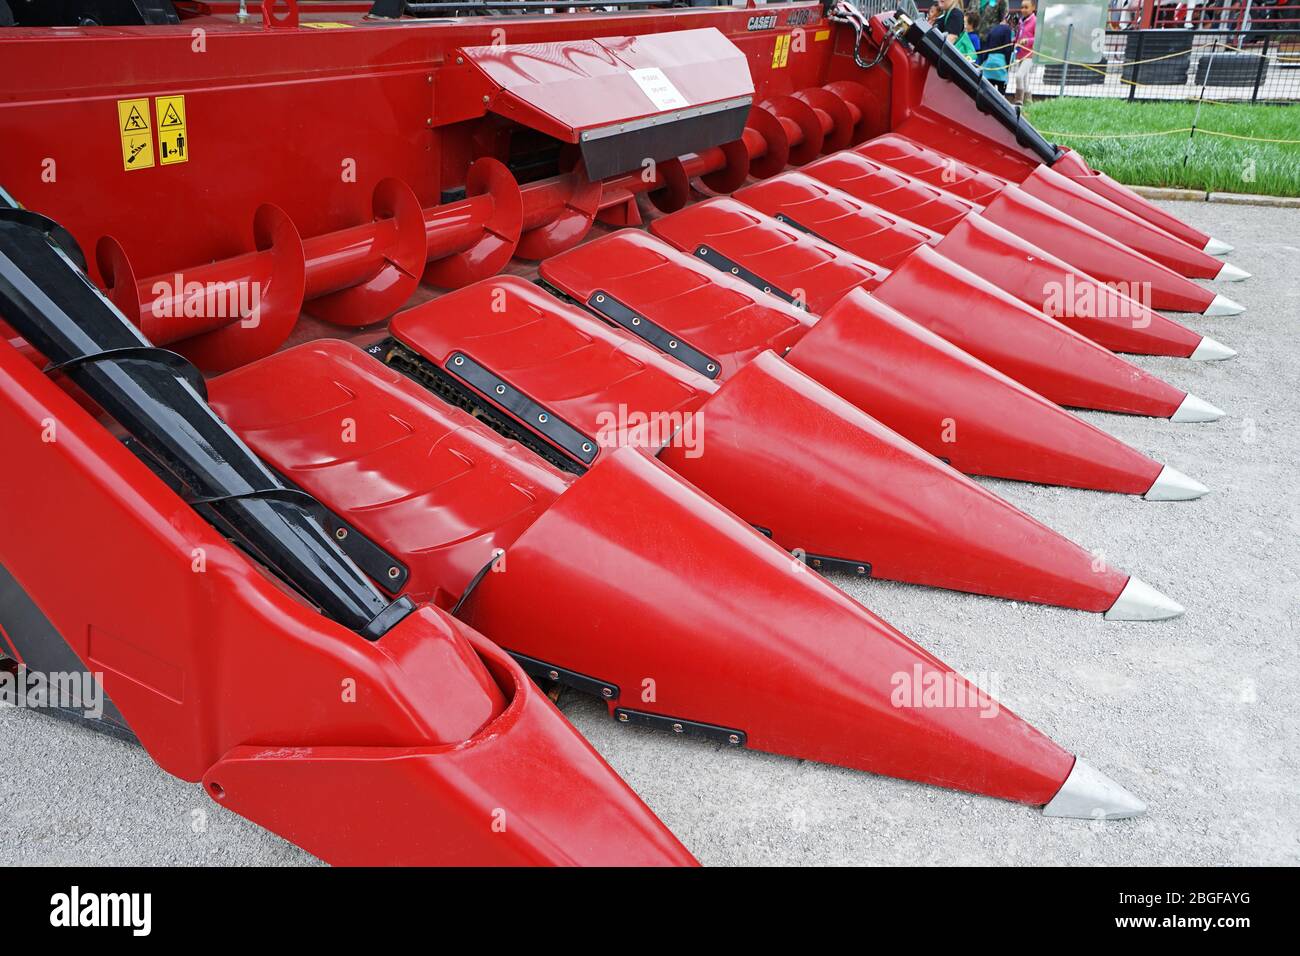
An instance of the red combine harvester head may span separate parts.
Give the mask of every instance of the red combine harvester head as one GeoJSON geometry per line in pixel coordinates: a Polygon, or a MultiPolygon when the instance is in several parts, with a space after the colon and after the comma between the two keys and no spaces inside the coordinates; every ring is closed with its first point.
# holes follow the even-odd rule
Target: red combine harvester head
{"type": "Polygon", "coordinates": [[[1211,255],[1229,251],[1043,139],[940,35],[897,11],[868,16],[846,1],[715,7],[645,0],[552,8],[540,3],[65,2],[18,12],[0,1],[0,98],[0,440],[8,454],[0,545],[0,654],[12,670],[93,672],[111,704],[94,728],[135,740],[169,773],[202,783],[211,798],[333,863],[692,865],[693,857],[553,707],[560,686],[602,698],[615,720],[1045,807],[1049,815],[1113,818],[1142,814],[1142,802],[997,703],[816,572],[883,578],[1143,620],[1174,617],[1184,609],[1139,578],[1113,568],[970,480],[978,474],[1169,500],[1197,499],[1207,488],[1066,411],[1071,407],[1199,423],[1223,412],[1115,353],[1227,360],[1235,352],[1157,310],[1226,315],[1242,308],[1190,280],[1247,277],[1211,255]],[[927,709],[898,698],[899,677],[953,688],[973,705],[927,709]],[[102,556],[93,574],[69,575],[63,540],[102,556]]]}

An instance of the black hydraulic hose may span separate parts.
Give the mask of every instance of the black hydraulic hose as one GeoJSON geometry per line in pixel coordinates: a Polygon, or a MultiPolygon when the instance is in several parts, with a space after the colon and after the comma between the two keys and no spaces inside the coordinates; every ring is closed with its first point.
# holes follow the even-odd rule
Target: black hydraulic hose
{"type": "Polygon", "coordinates": [[[19,216],[0,206],[0,316],[104,409],[192,494],[195,507],[209,508],[226,524],[236,540],[285,579],[330,618],[372,640],[415,608],[407,598],[391,603],[340,550],[311,512],[314,502],[286,488],[213,411],[196,388],[192,368],[178,367],[177,357],[154,347],[103,295],[50,237],[54,223],[27,211],[19,216]]]}

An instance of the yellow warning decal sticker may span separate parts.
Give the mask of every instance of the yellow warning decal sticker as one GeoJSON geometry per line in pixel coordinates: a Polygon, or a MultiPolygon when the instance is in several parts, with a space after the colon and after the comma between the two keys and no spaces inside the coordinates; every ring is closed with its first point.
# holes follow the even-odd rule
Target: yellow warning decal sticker
{"type": "Polygon", "coordinates": [[[160,161],[164,166],[188,161],[190,147],[186,124],[185,99],[183,95],[157,96],[154,103],[158,126],[158,138],[160,161]]]}
{"type": "Polygon", "coordinates": [[[324,29],[337,29],[352,28],[355,24],[341,22],[319,21],[314,21],[310,22],[301,22],[300,26],[309,28],[324,29]]]}
{"type": "Polygon", "coordinates": [[[148,98],[117,100],[118,126],[121,140],[124,169],[128,171],[153,167],[155,163],[148,98]]]}
{"type": "Polygon", "coordinates": [[[777,37],[774,49],[772,64],[772,69],[779,69],[787,66],[792,36],[791,34],[784,34],[777,37]]]}
{"type": "Polygon", "coordinates": [[[831,32],[828,28],[824,30],[820,30],[815,33],[814,39],[817,43],[829,39],[831,32]]]}

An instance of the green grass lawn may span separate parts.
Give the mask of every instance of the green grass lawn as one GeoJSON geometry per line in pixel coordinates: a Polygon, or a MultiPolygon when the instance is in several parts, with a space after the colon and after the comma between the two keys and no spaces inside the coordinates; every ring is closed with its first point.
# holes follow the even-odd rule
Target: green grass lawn
{"type": "Polygon", "coordinates": [[[1027,116],[1049,140],[1070,146],[1083,155],[1091,165],[1128,184],[1300,197],[1300,143],[1283,144],[1247,141],[1203,134],[1205,130],[1266,139],[1300,140],[1300,104],[1292,106],[1205,103],[1196,122],[1198,131],[1190,143],[1186,132],[1160,136],[1102,139],[1100,135],[1131,134],[1192,127],[1196,103],[1149,103],[1068,97],[1036,102],[1027,109],[1027,116]]]}

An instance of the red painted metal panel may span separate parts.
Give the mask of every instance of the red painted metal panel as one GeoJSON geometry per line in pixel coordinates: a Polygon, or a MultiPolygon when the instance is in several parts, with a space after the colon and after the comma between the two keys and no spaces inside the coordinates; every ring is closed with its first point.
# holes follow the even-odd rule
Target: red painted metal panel
{"type": "MultiPolygon", "coordinates": [[[[1203,340],[1201,334],[1160,314],[1114,285],[1099,282],[1064,261],[981,216],[971,216],[960,222],[935,248],[943,255],[1112,351],[1189,357],[1203,340]]],[[[1141,295],[1142,287],[1127,287],[1141,295]]]]}
{"type": "Polygon", "coordinates": [[[1125,244],[1187,277],[1212,279],[1218,276],[1222,262],[1204,251],[1205,242],[1196,245],[1176,236],[1101,194],[1049,167],[1039,166],[1020,185],[1021,189],[1054,208],[1109,235],[1121,237],[1125,244]]]}
{"type": "Polygon", "coordinates": [[[1059,173],[1072,179],[1101,196],[1113,202],[1198,249],[1204,249],[1211,237],[1206,233],[1192,226],[1116,181],[1104,173],[1092,170],[1077,153],[1067,148],[1063,157],[1052,168],[1059,173]]]}
{"type": "MultiPolygon", "coordinates": [[[[590,439],[597,457],[634,435],[623,433],[621,425],[652,414],[687,414],[698,408],[717,386],[646,345],[565,304],[530,283],[516,277],[501,277],[469,286],[397,315],[389,327],[394,337],[452,374],[451,353],[460,352],[496,374],[590,439]]],[[[520,421],[524,425],[546,440],[534,421],[520,421]]],[[[483,396],[495,404],[494,395],[483,396]]]]}
{"type": "Polygon", "coordinates": [[[1128,283],[1144,291],[1138,296],[1157,308],[1196,313],[1204,312],[1214,300],[1216,294],[1085,223],[1059,213],[1052,207],[1014,185],[1010,185],[984,209],[982,214],[991,221],[1050,251],[1067,258],[1075,267],[1103,281],[1128,283]]]}
{"type": "MultiPolygon", "coordinates": [[[[1204,248],[1209,241],[1209,233],[1204,233],[1131,190],[1089,166],[1079,154],[1067,147],[1062,147],[1063,156],[1052,165],[1053,169],[1120,207],[1124,208],[1168,233],[1196,248],[1204,248]]],[[[1030,169],[1015,178],[1013,182],[1023,182],[1034,170],[1030,169]]]]}
{"type": "MultiPolygon", "coordinates": [[[[507,552],[507,574],[487,574],[468,599],[467,620],[488,628],[514,650],[614,683],[626,691],[609,706],[631,706],[736,728],[751,734],[751,745],[936,781],[1037,803],[1052,795],[1069,757],[1016,722],[997,731],[1005,767],[979,779],[933,765],[925,747],[904,760],[901,739],[917,734],[905,721],[893,731],[899,747],[832,719],[816,729],[806,714],[798,726],[778,732],[747,679],[730,682],[734,667],[709,679],[722,693],[703,693],[698,682],[718,650],[745,661],[747,671],[784,667],[799,645],[820,662],[793,684],[795,699],[822,700],[829,681],[876,687],[885,700],[891,687],[879,665],[897,653],[896,662],[940,666],[813,574],[776,570],[790,558],[630,448],[606,457],[555,501],[507,552]],[[748,602],[751,588],[762,602],[791,600],[783,621],[769,617],[757,640],[749,619],[711,628],[731,608],[717,596],[748,602]],[[537,574],[548,575],[572,546],[589,549],[586,562],[568,568],[552,600],[534,604],[537,574]],[[657,626],[641,606],[644,593],[672,617],[654,642],[637,637],[643,628],[657,626]],[[675,556],[647,561],[640,538],[646,531],[675,556]],[[638,707],[637,692],[649,674],[663,693],[640,701],[668,707],[638,707]],[[583,589],[583,613],[571,617],[562,610],[574,585],[583,589]],[[691,654],[655,659],[664,646],[693,646],[691,654]],[[517,614],[544,606],[550,610],[528,624],[517,614]],[[884,654],[845,651],[878,640],[884,654]],[[611,493],[617,507],[592,505],[611,493]],[[555,634],[546,633],[550,619],[565,623],[555,634]],[[844,638],[825,636],[837,621],[844,638]],[[580,574],[582,566],[601,569],[596,577],[580,574]],[[788,635],[774,647],[770,633],[788,635]],[[877,747],[894,758],[870,756],[877,747]]],[[[982,577],[1001,572],[1023,598],[1034,600],[1033,581],[1062,588],[1071,558],[1086,567],[1092,558],[977,486],[929,462],[920,452],[845,403],[830,406],[819,388],[768,352],[716,395],[714,435],[727,444],[709,448],[708,467],[725,471],[724,481],[779,500],[770,507],[788,510],[788,490],[751,472],[756,468],[785,474],[794,461],[751,462],[743,474],[735,470],[756,443],[792,446],[814,426],[821,443],[821,456],[804,454],[795,483],[832,483],[841,493],[855,488],[857,508],[881,510],[887,504],[907,516],[923,487],[932,496],[936,479],[951,486],[948,512],[960,513],[989,553],[967,568],[982,577]],[[864,482],[861,443],[865,433],[884,451],[887,470],[864,482]],[[1022,545],[1015,557],[996,556],[997,542],[1009,534],[1022,545]],[[1056,580],[1034,567],[1047,555],[1056,558],[1056,580]]],[[[341,842],[284,800],[273,800],[255,788],[313,779],[347,806],[368,804],[349,773],[365,770],[398,795],[446,772],[448,749],[321,748],[295,754],[305,765],[245,746],[208,772],[209,788],[254,794],[232,805],[328,856],[358,862],[408,858],[387,839],[341,842]]],[[[330,346],[323,355],[300,349],[262,362],[258,371],[300,381],[303,412],[335,403],[337,414],[350,415],[359,403],[347,394],[360,389],[405,420],[411,404],[364,361],[344,378],[342,346],[330,346]]],[[[899,556],[922,565],[937,581],[953,571],[954,541],[945,542],[946,517],[936,526],[918,514],[899,556]]],[[[258,442],[260,419],[284,417],[280,400],[260,398],[263,382],[253,376],[224,378],[225,406],[241,411],[247,433],[258,442]]],[[[308,424],[297,449],[287,440],[270,445],[276,465],[290,466],[293,453],[314,468],[338,467],[321,463],[321,452],[338,441],[308,424]]],[[[372,508],[346,509],[346,485],[327,480],[322,498],[374,535],[386,519],[372,508]]],[[[357,462],[403,497],[411,493],[402,469],[363,453],[357,462]]],[[[495,769],[481,777],[495,781],[492,801],[506,807],[522,796],[510,776],[495,769]]],[[[481,822],[482,798],[463,808],[453,785],[447,791],[445,815],[481,822]]],[[[505,862],[537,851],[537,841],[507,842],[480,861],[505,862]]],[[[1077,579],[1089,588],[1108,588],[1113,582],[1088,570],[1077,579]]],[[[445,853],[483,853],[482,848],[453,839],[445,853]]],[[[371,442],[391,444],[373,420],[361,419],[357,431],[381,431],[371,442]]],[[[968,748],[975,725],[939,750],[968,748]]],[[[486,738],[476,738],[454,750],[474,753],[486,738]]],[[[894,547],[894,534],[875,534],[865,538],[894,547]]],[[[1105,609],[1115,596],[1080,599],[1105,609]]],[[[403,558],[416,558],[420,542],[408,541],[403,558]]]]}
{"type": "MultiPolygon", "coordinates": [[[[375,859],[353,834],[390,846],[407,841],[406,860],[428,864],[465,862],[467,853],[489,861],[513,850],[519,861],[689,863],[689,855],[513,665],[468,628],[430,607],[411,614],[377,642],[366,641],[309,609],[232,547],[125,447],[13,348],[0,342],[0,438],[8,454],[5,495],[27,503],[0,522],[0,558],[90,671],[101,671],[103,686],[149,754],[167,771],[189,780],[206,779],[208,793],[328,858],[347,863],[375,859]],[[467,740],[495,742],[462,759],[441,759],[401,787],[401,803],[412,815],[397,819],[389,811],[353,824],[325,801],[294,799],[292,768],[217,777],[208,771],[253,747],[268,755],[331,753],[338,747],[458,752],[467,740]],[[78,577],[75,600],[69,600],[66,555],[60,548],[32,548],[31,541],[76,541],[90,553],[104,555],[96,574],[78,577]],[[526,823],[515,847],[489,827],[496,796],[514,803],[526,823]],[[443,827],[464,819],[470,797],[483,824],[448,843],[443,827]],[[43,420],[58,427],[57,442],[41,441],[43,420]],[[574,792],[574,780],[586,781],[590,788],[574,792]],[[330,831],[324,843],[310,836],[330,831]]],[[[351,794],[391,781],[381,772],[352,779],[351,794]]]]}
{"type": "Polygon", "coordinates": [[[940,234],[945,234],[967,216],[979,211],[979,207],[954,195],[928,185],[871,159],[854,150],[841,152],[821,159],[802,168],[801,172],[851,195],[940,234]]]}
{"type": "Polygon", "coordinates": [[[897,133],[890,132],[854,147],[856,152],[949,192],[970,202],[982,205],[994,198],[1007,185],[1007,180],[987,172],[972,164],[940,152],[897,133]]]}
{"type": "Polygon", "coordinates": [[[969,215],[979,214],[1069,263],[1076,269],[1100,281],[1136,284],[1154,307],[1199,312],[1209,306],[1214,294],[1107,235],[1054,209],[1011,184],[998,194],[988,207],[977,206],[855,151],[845,151],[810,163],[800,171],[935,232],[948,233],[969,215]]]}
{"type": "Polygon", "coordinates": [[[788,360],[927,450],[966,473],[1132,494],[1146,494],[1161,470],[1161,464],[1070,413],[872,296],[854,291],[833,307],[788,355],[788,360]]]}
{"type": "Polygon", "coordinates": [[[231,749],[203,778],[209,792],[220,791],[222,804],[282,835],[332,864],[368,866],[419,865],[482,866],[491,865],[694,866],[694,858],[572,727],[505,653],[466,627],[447,618],[473,646],[507,694],[507,703],[499,718],[465,742],[443,747],[271,747],[251,745],[231,749]]]}
{"type": "Polygon", "coordinates": [[[968,473],[1137,494],[1148,491],[1161,465],[1072,415],[860,290],[851,292],[814,324],[811,316],[640,231],[623,230],[583,245],[542,264],[543,277],[567,294],[586,302],[601,289],[653,322],[720,360],[724,380],[768,347],[895,431],[968,473]]]}
{"type": "MultiPolygon", "coordinates": [[[[889,270],[769,218],[734,199],[718,198],[695,204],[651,223],[651,231],[687,253],[698,254],[704,247],[756,274],[773,290],[803,303],[813,312],[823,312],[852,288],[873,289],[889,276],[889,270]]],[[[701,257],[709,263],[707,251],[701,257]]]]}
{"type": "Polygon", "coordinates": [[[928,246],[917,247],[892,274],[832,245],[784,225],[730,198],[701,203],[652,222],[652,230],[684,251],[696,251],[706,243],[778,289],[778,280],[798,284],[812,311],[825,312],[854,288],[864,289],[994,367],[1061,405],[1169,417],[1186,394],[1141,370],[975,274],[947,260],[928,246]]]}
{"type": "MultiPolygon", "coordinates": [[[[1203,252],[1204,238],[1193,245],[1051,167],[1039,164],[1020,183],[1021,188],[1047,203],[1058,212],[1074,218],[1110,236],[1121,237],[1126,245],[1189,277],[1214,278],[1222,263],[1203,252]]],[[[858,146],[858,152],[978,204],[988,205],[1006,188],[1008,181],[894,132],[858,146]]]]}
{"type": "Polygon", "coordinates": [[[768,351],[735,373],[703,407],[704,439],[698,455],[673,444],[662,452],[659,460],[749,521],[771,530],[773,539],[789,550],[859,562],[863,575],[1100,612],[1111,608],[1129,576],[1109,568],[1098,574],[1092,555],[960,474],[768,351]]]}
{"type": "Polygon", "coordinates": [[[1073,765],[1073,757],[1003,707],[912,708],[891,703],[892,678],[940,681],[978,697],[971,685],[815,573],[792,571],[792,558],[729,514],[714,508],[663,466],[630,448],[603,459],[532,526],[509,552],[510,573],[486,576],[465,607],[466,622],[487,633],[518,633],[522,643],[511,650],[552,661],[562,654],[567,666],[627,689],[626,699],[610,702],[611,711],[622,707],[741,730],[753,748],[1037,804],[1050,800],[1073,765]],[[655,520],[628,520],[629,515],[648,515],[655,520]]]}
{"type": "Polygon", "coordinates": [[[306,238],[372,221],[372,193],[385,177],[403,180],[426,206],[436,204],[442,191],[463,185],[471,160],[483,154],[499,120],[486,116],[492,86],[474,65],[456,62],[458,48],[490,45],[502,29],[511,46],[583,41],[617,32],[639,37],[716,28],[742,53],[759,96],[784,94],[823,82],[832,43],[814,39],[825,24],[819,3],[781,5],[774,28],[748,30],[751,10],[727,7],[638,12],[613,16],[597,13],[374,23],[341,13],[337,19],[355,24],[347,29],[263,29],[224,17],[196,17],[179,26],[121,28],[9,29],[0,34],[0,127],[6,131],[6,149],[0,152],[0,182],[24,204],[62,221],[88,251],[106,234],[118,238],[142,278],[248,252],[247,231],[256,209],[266,202],[280,206],[306,238]],[[185,94],[192,154],[188,162],[129,172],[123,169],[116,99],[185,94]],[[776,39],[800,28],[808,42],[793,45],[785,66],[773,67],[776,39]]]}
{"type": "MultiPolygon", "coordinates": [[[[1110,608],[1127,578],[1096,574],[1086,553],[976,485],[767,351],[747,363],[709,397],[714,386],[644,343],[550,297],[519,279],[500,278],[479,284],[403,314],[394,321],[394,335],[455,375],[454,356],[468,356],[592,439],[606,458],[613,444],[650,445],[666,465],[746,521],[765,528],[784,549],[857,563],[882,577],[1098,611],[1110,608]],[[693,375],[699,401],[672,404],[693,375]],[[621,429],[643,422],[654,428],[649,442],[621,429]]],[[[513,413],[519,423],[536,428],[532,420],[513,413]]]]}
{"type": "Polygon", "coordinates": [[[791,223],[845,250],[891,269],[896,267],[919,246],[939,244],[943,235],[896,216],[800,172],[790,171],[739,190],[734,197],[771,217],[787,219],[791,223]]]}
{"type": "Polygon", "coordinates": [[[1160,417],[1171,417],[1187,394],[1128,362],[928,248],[919,249],[875,292],[876,297],[1006,374],[1061,405],[1160,417]]]}
{"type": "Polygon", "coordinates": [[[215,379],[209,388],[213,406],[259,455],[318,499],[388,552],[400,556],[410,573],[402,593],[449,608],[497,549],[505,547],[566,489],[571,479],[461,411],[433,398],[426,390],[351,344],[318,339],[215,379]]]}
{"type": "Polygon", "coordinates": [[[584,130],[750,95],[755,91],[741,51],[715,28],[638,36],[612,36],[547,44],[500,44],[462,48],[463,55],[484,74],[494,89],[489,106],[493,112],[567,142],[576,143],[584,130]],[[686,102],[667,108],[654,102],[631,71],[656,69],[686,102]]]}
{"type": "Polygon", "coordinates": [[[769,215],[783,217],[847,251],[895,269],[920,246],[930,245],[947,258],[1113,351],[1191,356],[1203,336],[1168,319],[1115,288],[1096,281],[1060,259],[976,214],[964,217],[945,236],[923,228],[799,172],[788,172],[737,192],[736,198],[769,215]]]}
{"type": "Polygon", "coordinates": [[[722,273],[640,230],[618,230],[544,262],[539,266],[542,277],[582,303],[602,291],[677,335],[680,339],[718,362],[724,378],[769,347],[781,355],[813,325],[814,319],[808,312],[761,293],[727,273],[722,273]]]}

